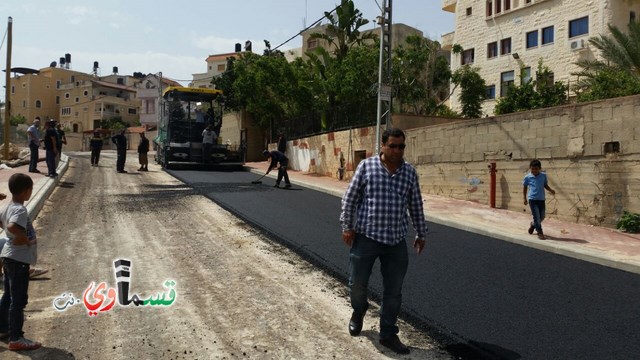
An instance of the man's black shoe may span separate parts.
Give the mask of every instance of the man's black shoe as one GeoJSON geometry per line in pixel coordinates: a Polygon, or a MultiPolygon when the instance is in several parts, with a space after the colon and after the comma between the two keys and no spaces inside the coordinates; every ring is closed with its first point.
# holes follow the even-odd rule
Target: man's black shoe
{"type": "Polygon", "coordinates": [[[119,173],[129,173],[125,170],[120,170],[116,171],[119,173]]]}
{"type": "Polygon", "coordinates": [[[363,326],[364,312],[362,315],[358,314],[355,312],[353,312],[349,324],[349,332],[351,336],[358,336],[361,332],[363,326]]]}
{"type": "Polygon", "coordinates": [[[403,344],[400,340],[397,335],[394,334],[388,338],[384,339],[380,339],[379,342],[381,345],[388,348],[396,353],[401,354],[409,354],[410,352],[409,348],[403,344]]]}
{"type": "Polygon", "coordinates": [[[28,172],[35,173],[41,173],[39,170],[35,169],[36,170],[31,170],[28,172]]]}

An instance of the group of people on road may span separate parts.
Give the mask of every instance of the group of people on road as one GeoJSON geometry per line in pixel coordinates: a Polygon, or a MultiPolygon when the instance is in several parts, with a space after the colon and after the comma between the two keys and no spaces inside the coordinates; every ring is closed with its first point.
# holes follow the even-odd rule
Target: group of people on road
{"type": "MultiPolygon", "coordinates": [[[[128,146],[127,144],[126,129],[123,129],[116,135],[111,138],[113,142],[116,146],[117,154],[116,169],[118,173],[126,173],[128,172],[124,169],[126,160],[126,153],[128,146]]],[[[148,154],[150,147],[149,141],[146,137],[144,132],[140,132],[140,140],[137,149],[140,167],[137,171],[148,171],[148,154]]]]}
{"type": "Polygon", "coordinates": [[[41,138],[39,127],[41,119],[37,116],[30,127],[28,127],[27,134],[29,141],[30,157],[29,172],[34,173],[41,173],[37,168],[37,164],[39,160],[39,150],[42,143],[46,152],[47,176],[52,177],[58,176],[56,169],[60,159],[63,144],[67,144],[66,135],[60,124],[53,119],[48,120],[45,124],[44,137],[41,138]]]}
{"type": "MultiPolygon", "coordinates": [[[[66,134],[59,123],[52,119],[45,122],[44,135],[41,136],[39,127],[41,120],[37,115],[27,130],[27,134],[29,143],[30,155],[29,172],[34,173],[41,173],[37,168],[37,164],[39,160],[39,151],[41,144],[44,144],[44,148],[46,152],[45,159],[47,167],[47,176],[53,177],[58,176],[56,169],[59,162],[62,151],[62,146],[67,143],[66,134]]],[[[127,143],[127,139],[125,135],[127,129],[123,129],[111,138],[112,142],[116,145],[117,152],[116,171],[119,173],[128,173],[124,168],[126,160],[127,143]]],[[[91,153],[91,166],[99,166],[100,154],[104,144],[104,138],[99,130],[95,130],[92,137],[89,142],[89,146],[91,153]]],[[[150,144],[143,131],[140,135],[140,141],[138,147],[138,151],[140,167],[137,171],[148,171],[148,153],[150,148],[150,144]]]]}

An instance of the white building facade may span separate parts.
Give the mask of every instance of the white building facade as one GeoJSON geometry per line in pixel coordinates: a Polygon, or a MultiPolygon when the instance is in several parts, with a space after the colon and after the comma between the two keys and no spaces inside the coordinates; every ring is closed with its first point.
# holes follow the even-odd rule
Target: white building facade
{"type": "MultiPolygon", "coordinates": [[[[483,105],[483,112],[487,115],[493,115],[496,101],[507,89],[510,84],[518,85],[531,78],[535,78],[539,60],[553,73],[550,81],[561,82],[570,86],[576,82],[578,77],[571,75],[580,69],[575,63],[585,59],[595,59],[598,51],[588,43],[589,38],[609,33],[608,24],[614,25],[626,32],[629,21],[637,21],[636,17],[640,17],[640,1],[616,0],[443,0],[443,10],[454,13],[456,21],[455,32],[442,35],[443,48],[451,50],[455,43],[463,48],[462,54],[451,54],[451,70],[455,71],[466,64],[479,68],[479,73],[486,82],[488,98],[483,105]]],[[[460,112],[459,89],[451,97],[452,108],[460,112]]]]}

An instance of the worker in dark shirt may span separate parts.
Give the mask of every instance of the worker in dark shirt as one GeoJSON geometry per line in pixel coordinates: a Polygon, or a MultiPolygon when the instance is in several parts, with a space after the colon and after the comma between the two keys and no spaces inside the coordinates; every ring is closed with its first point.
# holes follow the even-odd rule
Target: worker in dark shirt
{"type": "Polygon", "coordinates": [[[128,173],[124,168],[126,160],[127,140],[125,136],[126,129],[122,129],[119,134],[112,137],[113,144],[116,144],[117,152],[117,156],[116,169],[118,173],[128,173]]]}
{"type": "Polygon", "coordinates": [[[138,151],[140,167],[137,171],[148,171],[148,158],[147,154],[149,151],[149,141],[145,136],[144,132],[140,133],[140,141],[138,147],[138,151]]]}
{"type": "Polygon", "coordinates": [[[94,131],[94,135],[93,136],[90,140],[90,145],[89,145],[91,152],[91,165],[94,166],[98,166],[100,155],[103,145],[103,140],[100,132],[98,131],[94,131]]]}
{"type": "Polygon", "coordinates": [[[56,121],[52,119],[46,123],[45,137],[44,140],[44,144],[46,152],[46,162],[48,170],[47,176],[52,177],[58,176],[56,169],[56,157],[59,150],[57,147],[57,141],[58,137],[55,128],[56,121]]]}
{"type": "Polygon", "coordinates": [[[285,188],[290,188],[291,186],[287,171],[288,163],[288,159],[282,152],[278,151],[272,151],[264,150],[263,153],[271,162],[266,173],[267,174],[273,169],[279,165],[278,176],[274,187],[279,187],[281,181],[284,177],[285,184],[285,188]]]}

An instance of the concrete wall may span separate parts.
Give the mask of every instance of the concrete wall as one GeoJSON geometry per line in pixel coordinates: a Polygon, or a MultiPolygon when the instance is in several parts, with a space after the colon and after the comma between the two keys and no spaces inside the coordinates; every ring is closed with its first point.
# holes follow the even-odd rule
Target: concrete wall
{"type": "MultiPolygon", "coordinates": [[[[569,221],[614,227],[623,211],[640,212],[640,125],[637,121],[640,116],[640,96],[628,97],[480,119],[458,121],[406,130],[407,140],[406,159],[418,169],[423,193],[445,196],[489,204],[490,180],[488,166],[492,161],[497,163],[497,207],[523,212],[522,179],[527,172],[529,161],[535,158],[541,160],[551,185],[557,192],[555,197],[548,195],[547,212],[549,216],[569,221]],[[619,153],[607,153],[607,147],[619,146],[619,153]]],[[[375,127],[370,127],[304,138],[288,142],[287,152],[293,169],[337,177],[341,154],[347,161],[346,179],[350,178],[357,161],[356,152],[360,151],[371,157],[375,147],[375,127]]]]}

